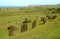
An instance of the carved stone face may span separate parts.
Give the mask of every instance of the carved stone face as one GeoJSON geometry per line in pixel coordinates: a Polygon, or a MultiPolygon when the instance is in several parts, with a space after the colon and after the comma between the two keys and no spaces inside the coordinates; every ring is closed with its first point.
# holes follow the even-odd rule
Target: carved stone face
{"type": "Polygon", "coordinates": [[[7,28],[9,32],[9,36],[15,35],[14,34],[15,29],[16,31],[16,27],[12,26],[10,26],[7,28]]]}
{"type": "Polygon", "coordinates": [[[21,26],[21,32],[23,32],[27,31],[27,24],[25,23],[24,22],[21,26]]]}

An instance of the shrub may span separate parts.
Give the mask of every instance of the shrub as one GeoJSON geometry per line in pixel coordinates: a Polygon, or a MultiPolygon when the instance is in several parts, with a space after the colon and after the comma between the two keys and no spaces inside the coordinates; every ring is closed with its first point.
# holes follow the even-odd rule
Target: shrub
{"type": "Polygon", "coordinates": [[[8,21],[8,23],[11,23],[11,21],[8,21]]]}

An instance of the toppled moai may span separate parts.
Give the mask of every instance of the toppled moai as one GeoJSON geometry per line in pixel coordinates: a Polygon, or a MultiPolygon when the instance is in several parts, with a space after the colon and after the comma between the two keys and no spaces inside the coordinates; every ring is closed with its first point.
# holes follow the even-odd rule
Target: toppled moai
{"type": "Polygon", "coordinates": [[[12,26],[10,26],[7,28],[9,32],[9,36],[15,35],[14,34],[15,29],[16,31],[16,27],[12,26]]]}
{"type": "Polygon", "coordinates": [[[21,26],[21,32],[23,32],[27,31],[27,23],[23,23],[21,26]]]}
{"type": "Polygon", "coordinates": [[[34,20],[32,24],[32,28],[35,28],[36,26],[36,20],[34,20]]]}

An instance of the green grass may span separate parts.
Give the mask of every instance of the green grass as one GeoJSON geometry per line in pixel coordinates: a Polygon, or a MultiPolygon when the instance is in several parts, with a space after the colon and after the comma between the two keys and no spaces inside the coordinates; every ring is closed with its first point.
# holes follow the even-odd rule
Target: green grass
{"type": "Polygon", "coordinates": [[[46,24],[42,25],[38,25],[40,24],[40,21],[41,17],[46,17],[47,13],[49,14],[50,16],[52,13],[48,13],[49,12],[48,9],[49,8],[60,8],[60,6],[56,6],[52,7],[53,6],[47,6],[47,9],[44,5],[44,8],[38,7],[39,8],[31,7],[23,8],[21,9],[23,10],[19,10],[22,8],[8,8],[9,9],[5,8],[1,8],[0,13],[0,39],[60,39],[60,14],[58,13],[53,14],[53,15],[57,15],[57,18],[51,21],[47,20],[46,24]],[[25,18],[31,19],[32,22],[30,23],[28,23],[28,31],[21,33],[21,28],[22,22],[23,22],[25,18]],[[7,27],[9,26],[14,26],[18,29],[15,31],[15,35],[14,36],[10,36],[9,38],[8,33],[7,27]],[[37,20],[37,24],[36,28],[32,29],[31,27],[33,26],[31,25],[32,23],[36,18],[37,17],[38,17],[37,20]],[[39,12],[35,12],[33,11],[38,11],[39,10],[41,11],[39,12]],[[27,14],[26,12],[27,10],[28,12],[27,14]],[[33,12],[29,12],[29,11],[31,11],[33,12]],[[10,22],[10,23],[7,22],[11,21],[10,22]],[[42,10],[40,10],[40,9],[41,9],[42,10]],[[17,23],[17,24],[16,25],[16,23],[17,23]]]}

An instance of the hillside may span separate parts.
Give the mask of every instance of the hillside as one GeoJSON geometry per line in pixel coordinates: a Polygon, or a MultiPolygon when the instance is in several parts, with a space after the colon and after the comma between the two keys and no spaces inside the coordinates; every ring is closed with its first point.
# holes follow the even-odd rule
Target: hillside
{"type": "Polygon", "coordinates": [[[60,39],[60,6],[57,5],[56,6],[38,6],[38,7],[36,6],[36,7],[23,7],[23,8],[0,8],[0,39],[60,39]],[[10,28],[7,27],[13,26],[13,29],[11,28],[11,31],[9,31],[10,30],[10,28]],[[23,27],[23,29],[22,29],[22,26],[27,26],[26,28],[23,27]],[[12,35],[10,35],[11,33],[12,35]],[[26,29],[27,28],[27,29],[26,29]],[[23,30],[23,31],[22,30],[23,30]],[[25,30],[25,31],[24,31],[25,30]]]}

